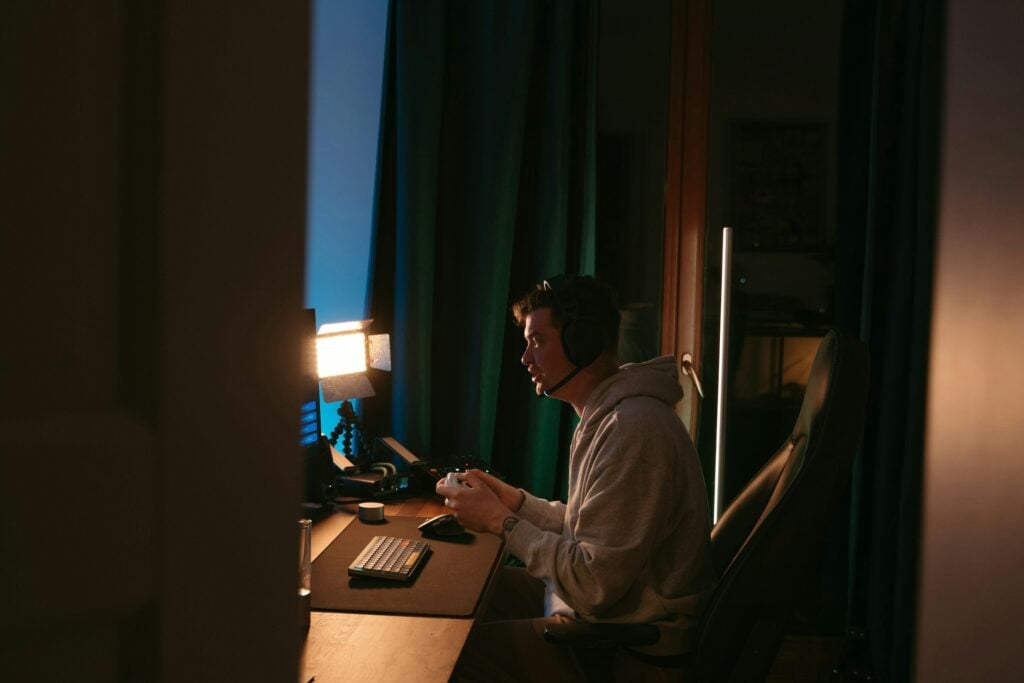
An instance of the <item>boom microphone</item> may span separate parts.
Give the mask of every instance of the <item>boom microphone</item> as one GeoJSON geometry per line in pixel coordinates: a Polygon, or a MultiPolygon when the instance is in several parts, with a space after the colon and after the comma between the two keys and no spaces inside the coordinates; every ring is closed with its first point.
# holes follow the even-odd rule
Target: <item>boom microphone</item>
{"type": "Polygon", "coordinates": [[[577,366],[560,381],[556,383],[553,387],[543,392],[543,395],[550,398],[555,392],[561,388],[578,374],[583,368],[583,366],[577,366]]]}

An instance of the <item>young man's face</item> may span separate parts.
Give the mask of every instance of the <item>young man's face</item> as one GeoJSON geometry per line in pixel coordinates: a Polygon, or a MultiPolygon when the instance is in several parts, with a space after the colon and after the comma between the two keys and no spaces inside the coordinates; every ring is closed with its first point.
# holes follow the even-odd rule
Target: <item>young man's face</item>
{"type": "Polygon", "coordinates": [[[551,308],[539,308],[526,315],[524,329],[524,337],[526,341],[526,349],[521,358],[521,362],[530,374],[538,395],[551,388],[568,375],[575,367],[567,358],[562,344],[560,330],[553,324],[551,308]]]}

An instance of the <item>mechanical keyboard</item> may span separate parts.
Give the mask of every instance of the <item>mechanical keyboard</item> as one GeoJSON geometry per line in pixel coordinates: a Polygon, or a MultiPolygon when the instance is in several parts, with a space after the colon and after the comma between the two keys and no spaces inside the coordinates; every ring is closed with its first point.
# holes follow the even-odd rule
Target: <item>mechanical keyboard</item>
{"type": "Polygon", "coordinates": [[[429,551],[429,545],[423,541],[384,536],[375,536],[365,547],[348,568],[349,576],[370,577],[409,582],[429,551]]]}

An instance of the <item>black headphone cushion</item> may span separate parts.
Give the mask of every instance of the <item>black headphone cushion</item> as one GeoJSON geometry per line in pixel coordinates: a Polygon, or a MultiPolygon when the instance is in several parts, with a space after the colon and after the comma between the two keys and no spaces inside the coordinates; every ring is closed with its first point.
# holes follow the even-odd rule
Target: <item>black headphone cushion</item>
{"type": "Polygon", "coordinates": [[[575,300],[574,311],[563,323],[561,334],[564,349],[569,360],[576,366],[585,366],[594,362],[605,348],[605,332],[600,313],[596,308],[593,302],[588,301],[583,297],[576,296],[575,300]]]}
{"type": "Polygon", "coordinates": [[[603,350],[604,346],[603,332],[600,325],[592,319],[581,318],[574,321],[567,322],[563,327],[561,334],[563,345],[568,358],[575,366],[585,366],[594,362],[603,350]]]}
{"type": "Polygon", "coordinates": [[[591,291],[589,287],[579,287],[578,282],[582,280],[588,283],[593,281],[590,276],[577,276],[572,278],[564,275],[557,275],[543,282],[543,288],[552,292],[560,308],[562,325],[561,334],[562,345],[569,361],[580,368],[593,363],[605,348],[607,331],[605,320],[608,316],[607,309],[610,302],[605,300],[600,292],[591,291]]]}

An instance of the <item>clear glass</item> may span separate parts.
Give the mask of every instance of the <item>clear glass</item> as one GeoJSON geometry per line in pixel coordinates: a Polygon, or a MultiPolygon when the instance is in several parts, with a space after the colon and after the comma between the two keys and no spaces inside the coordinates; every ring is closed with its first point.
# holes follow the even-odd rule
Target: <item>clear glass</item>
{"type": "Polygon", "coordinates": [[[310,616],[311,574],[311,529],[312,523],[310,519],[299,519],[298,602],[298,619],[300,628],[308,628],[310,616]]]}

